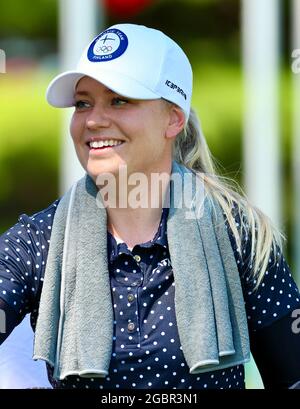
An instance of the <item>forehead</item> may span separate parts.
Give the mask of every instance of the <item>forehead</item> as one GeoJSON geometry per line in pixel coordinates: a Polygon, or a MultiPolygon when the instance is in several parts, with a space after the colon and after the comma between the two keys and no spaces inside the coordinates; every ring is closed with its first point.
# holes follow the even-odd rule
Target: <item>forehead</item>
{"type": "Polygon", "coordinates": [[[83,76],[77,83],[75,89],[75,95],[78,94],[84,94],[88,93],[92,91],[102,92],[106,94],[110,94],[114,93],[114,92],[103,84],[96,80],[90,77],[86,76],[83,76]]]}

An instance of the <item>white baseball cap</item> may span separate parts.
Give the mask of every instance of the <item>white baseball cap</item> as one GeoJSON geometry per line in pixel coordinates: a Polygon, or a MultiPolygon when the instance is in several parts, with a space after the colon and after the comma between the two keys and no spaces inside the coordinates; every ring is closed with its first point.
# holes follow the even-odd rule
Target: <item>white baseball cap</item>
{"type": "Polygon", "coordinates": [[[88,76],[100,82],[108,88],[124,97],[145,100],[163,98],[176,104],[184,111],[186,122],[189,116],[192,90],[192,70],[189,60],[177,43],[160,31],[140,25],[130,24],[118,24],[107,29],[98,35],[85,49],[78,63],[76,70],[64,72],[53,79],[48,87],[46,97],[48,102],[55,107],[68,107],[73,106],[75,102],[74,98],[75,88],[80,78],[88,76]]]}

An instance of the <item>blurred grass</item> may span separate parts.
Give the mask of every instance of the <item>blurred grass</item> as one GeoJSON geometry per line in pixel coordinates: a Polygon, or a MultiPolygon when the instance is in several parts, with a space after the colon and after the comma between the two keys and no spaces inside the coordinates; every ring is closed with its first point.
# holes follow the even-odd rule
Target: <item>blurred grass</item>
{"type": "Polygon", "coordinates": [[[18,215],[25,212],[32,213],[47,206],[54,200],[57,194],[58,187],[59,129],[59,112],[46,104],[44,96],[46,85],[51,77],[43,73],[23,73],[18,75],[5,74],[0,77],[0,168],[0,209],[1,213],[0,228],[2,232],[15,222],[18,215]]]}
{"type": "Polygon", "coordinates": [[[224,173],[228,176],[234,176],[236,179],[236,171],[238,171],[241,165],[241,145],[242,123],[242,110],[243,92],[241,71],[239,65],[227,64],[224,62],[217,62],[215,63],[199,63],[193,65],[194,71],[194,90],[192,103],[200,117],[203,131],[213,155],[224,169],[224,173]]]}

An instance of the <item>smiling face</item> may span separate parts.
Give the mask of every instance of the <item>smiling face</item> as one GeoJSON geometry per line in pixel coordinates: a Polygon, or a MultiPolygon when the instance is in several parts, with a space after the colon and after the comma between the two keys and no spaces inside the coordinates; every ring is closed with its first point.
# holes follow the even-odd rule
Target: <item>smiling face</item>
{"type": "Polygon", "coordinates": [[[184,126],[184,115],[179,108],[160,99],[154,100],[136,100],[125,98],[115,93],[100,83],[89,77],[83,77],[77,84],[75,92],[75,110],[71,122],[70,130],[79,161],[88,174],[95,180],[99,174],[110,172],[117,176],[120,165],[127,165],[128,176],[134,172],[142,172],[149,176],[153,172],[167,172],[171,166],[172,156],[172,144],[174,139],[184,126]],[[102,147],[104,143],[111,146],[102,147]]]}

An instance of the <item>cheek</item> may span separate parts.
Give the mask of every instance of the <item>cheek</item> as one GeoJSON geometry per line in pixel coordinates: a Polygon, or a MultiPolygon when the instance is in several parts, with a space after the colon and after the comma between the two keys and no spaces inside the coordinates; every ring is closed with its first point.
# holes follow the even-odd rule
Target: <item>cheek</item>
{"type": "Polygon", "coordinates": [[[83,131],[84,127],[83,121],[77,116],[74,113],[73,115],[70,124],[70,133],[73,139],[74,140],[78,140],[80,137],[83,131]]]}

